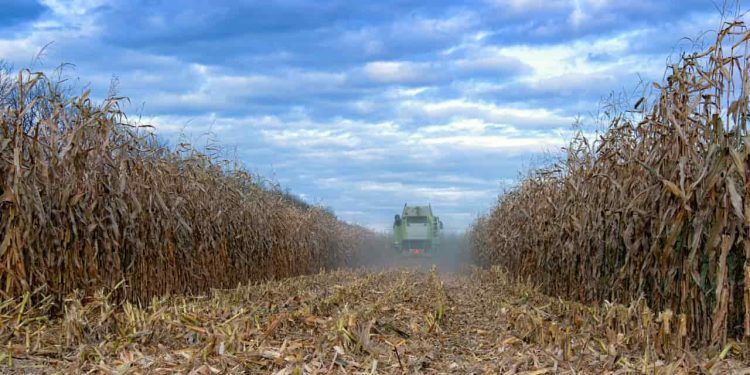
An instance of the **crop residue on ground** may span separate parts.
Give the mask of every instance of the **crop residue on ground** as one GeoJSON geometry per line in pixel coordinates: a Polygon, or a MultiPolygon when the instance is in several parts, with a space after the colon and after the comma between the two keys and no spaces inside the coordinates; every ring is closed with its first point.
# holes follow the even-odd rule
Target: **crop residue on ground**
{"type": "Polygon", "coordinates": [[[545,296],[529,285],[513,283],[499,270],[466,269],[459,273],[440,275],[436,272],[409,268],[377,272],[362,270],[340,271],[292,278],[228,290],[217,290],[205,298],[167,297],[141,308],[127,302],[112,304],[105,293],[66,299],[62,318],[50,320],[44,304],[27,305],[28,297],[6,302],[0,307],[4,345],[0,360],[2,372],[35,373],[58,372],[157,373],[276,373],[280,374],[351,373],[499,373],[533,371],[528,373],[617,373],[632,372],[669,373],[691,372],[722,373],[739,368],[750,356],[747,347],[736,343],[715,350],[673,351],[662,340],[678,340],[681,334],[677,325],[667,337],[658,333],[667,324],[662,317],[652,316],[644,305],[622,306],[615,305],[587,306],[545,296]]]}

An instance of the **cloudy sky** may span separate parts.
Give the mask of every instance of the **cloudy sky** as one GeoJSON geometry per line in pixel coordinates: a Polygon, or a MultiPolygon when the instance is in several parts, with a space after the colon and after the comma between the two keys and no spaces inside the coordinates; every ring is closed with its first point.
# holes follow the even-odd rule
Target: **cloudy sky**
{"type": "Polygon", "coordinates": [[[254,171],[274,179],[308,201],[332,207],[342,219],[386,231],[404,203],[430,203],[449,229],[462,230],[479,214],[487,211],[503,187],[511,186],[519,174],[562,146],[577,118],[589,123],[608,94],[623,92],[631,94],[640,80],[661,80],[666,63],[694,45],[688,39],[716,29],[720,23],[719,0],[582,0],[320,1],[316,0],[238,1],[70,0],[0,0],[0,59],[16,68],[50,70],[63,63],[73,64],[64,71],[80,88],[89,87],[96,97],[104,97],[114,77],[120,94],[130,98],[129,114],[155,126],[161,136],[175,143],[181,136],[200,144],[210,130],[214,139],[254,171]]]}

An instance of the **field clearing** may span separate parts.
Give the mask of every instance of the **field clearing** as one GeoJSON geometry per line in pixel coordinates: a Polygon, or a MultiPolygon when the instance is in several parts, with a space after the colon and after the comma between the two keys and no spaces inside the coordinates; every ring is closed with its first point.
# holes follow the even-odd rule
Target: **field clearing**
{"type": "MultiPolygon", "coordinates": [[[[3,351],[0,360],[2,373],[146,373],[267,373],[290,374],[343,373],[622,373],[727,373],[733,370],[748,373],[750,368],[739,371],[750,356],[747,346],[735,344],[713,350],[691,351],[669,351],[660,332],[664,324],[645,324],[641,319],[656,319],[640,306],[614,306],[590,307],[545,296],[529,285],[512,283],[501,271],[466,268],[460,272],[446,274],[407,268],[382,271],[346,270],[292,278],[228,290],[217,290],[205,298],[174,297],[155,301],[143,309],[128,303],[114,304],[102,294],[92,297],[66,299],[64,316],[50,321],[43,307],[28,308],[23,299],[1,305],[3,351]],[[618,322],[614,312],[624,314],[626,322],[618,322]]],[[[676,328],[668,339],[680,337],[676,328]]]]}

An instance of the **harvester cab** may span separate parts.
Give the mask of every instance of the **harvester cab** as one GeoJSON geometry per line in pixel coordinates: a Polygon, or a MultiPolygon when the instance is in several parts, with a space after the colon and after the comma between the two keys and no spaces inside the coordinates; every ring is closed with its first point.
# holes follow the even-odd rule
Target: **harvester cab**
{"type": "Polygon", "coordinates": [[[404,255],[419,256],[429,256],[439,250],[440,240],[440,233],[443,227],[443,224],[438,217],[433,215],[431,205],[423,206],[409,206],[405,204],[401,215],[395,215],[393,224],[394,240],[393,246],[396,252],[404,255]]]}

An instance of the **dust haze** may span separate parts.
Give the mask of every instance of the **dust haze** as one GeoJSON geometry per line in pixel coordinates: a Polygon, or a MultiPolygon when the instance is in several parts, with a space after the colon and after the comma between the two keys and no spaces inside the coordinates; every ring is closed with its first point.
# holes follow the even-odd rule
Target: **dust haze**
{"type": "Polygon", "coordinates": [[[359,255],[355,263],[361,267],[376,270],[381,270],[401,268],[428,270],[434,265],[440,273],[456,273],[462,268],[472,263],[471,254],[467,237],[464,233],[451,233],[449,234],[441,234],[441,246],[431,254],[414,256],[401,254],[393,248],[393,239],[392,235],[383,234],[374,241],[363,245],[365,247],[355,252],[359,255]]]}

